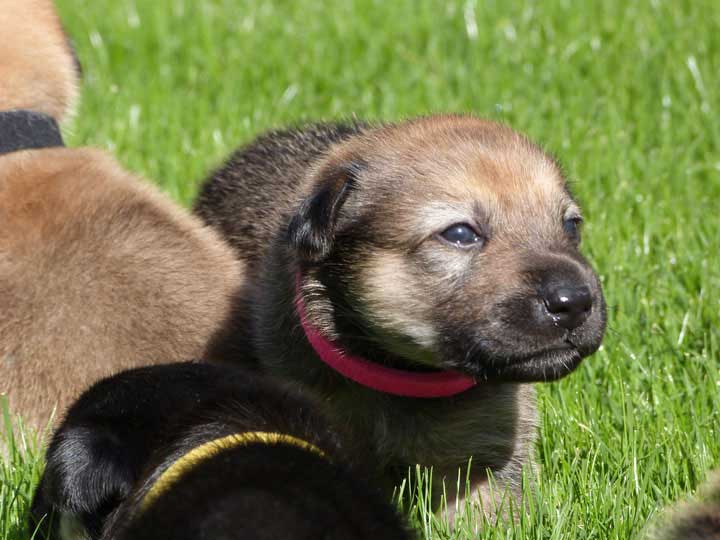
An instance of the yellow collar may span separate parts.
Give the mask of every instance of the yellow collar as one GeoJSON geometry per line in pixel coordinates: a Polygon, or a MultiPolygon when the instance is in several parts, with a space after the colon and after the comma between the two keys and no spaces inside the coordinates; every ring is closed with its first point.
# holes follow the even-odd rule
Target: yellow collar
{"type": "Polygon", "coordinates": [[[207,442],[191,450],[169,466],[158,478],[143,498],[140,509],[144,511],[154,503],[159,497],[165,493],[184,475],[197,465],[223,452],[234,448],[256,444],[273,445],[282,444],[296,447],[327,459],[326,454],[318,447],[308,442],[290,435],[280,433],[255,431],[229,435],[224,437],[207,442]]]}

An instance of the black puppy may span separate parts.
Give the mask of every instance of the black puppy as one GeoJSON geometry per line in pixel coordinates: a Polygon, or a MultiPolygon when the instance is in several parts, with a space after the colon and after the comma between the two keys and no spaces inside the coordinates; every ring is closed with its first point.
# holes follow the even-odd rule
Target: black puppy
{"type": "Polygon", "coordinates": [[[404,539],[410,536],[392,508],[380,497],[342,447],[341,440],[311,403],[291,390],[233,368],[199,364],[176,364],[135,369],[103,380],[88,390],[70,409],[47,451],[47,468],[36,493],[31,514],[45,536],[57,539],[215,539],[404,539]]]}

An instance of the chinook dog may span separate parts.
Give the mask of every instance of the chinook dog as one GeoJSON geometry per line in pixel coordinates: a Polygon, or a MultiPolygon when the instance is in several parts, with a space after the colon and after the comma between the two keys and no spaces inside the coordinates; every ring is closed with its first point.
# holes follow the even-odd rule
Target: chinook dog
{"type": "Polygon", "coordinates": [[[208,341],[226,318],[240,275],[239,263],[219,235],[138,177],[123,170],[112,158],[97,149],[65,149],[57,123],[67,119],[78,94],[78,70],[72,49],[50,1],[0,2],[0,24],[4,30],[0,53],[0,394],[8,394],[11,410],[20,414],[30,427],[43,428],[55,407],[63,409],[87,386],[103,376],[147,362],[168,362],[202,356],[208,341]]]}
{"type": "Polygon", "coordinates": [[[323,124],[266,134],[239,150],[208,179],[195,204],[195,212],[223,235],[246,266],[245,282],[235,300],[237,316],[213,343],[209,357],[216,361],[235,362],[240,351],[251,351],[256,368],[294,382],[314,394],[343,425],[349,425],[358,441],[371,443],[389,482],[397,484],[416,463],[433,468],[436,477],[454,480],[472,457],[471,488],[491,515],[498,507],[490,491],[519,496],[523,465],[531,463],[537,423],[533,382],[556,380],[568,374],[600,346],[607,318],[599,278],[579,251],[581,213],[556,162],[531,141],[506,126],[470,116],[438,115],[392,124],[323,124]]]}
{"type": "Polygon", "coordinates": [[[101,381],[85,393],[71,408],[48,448],[48,464],[33,501],[32,515],[46,537],[61,539],[144,540],[194,540],[205,537],[215,540],[255,540],[275,538],[299,540],[407,540],[411,536],[392,507],[384,500],[381,490],[365,480],[365,471],[344,448],[340,438],[310,400],[291,390],[232,367],[187,363],[135,369],[101,381]]]}

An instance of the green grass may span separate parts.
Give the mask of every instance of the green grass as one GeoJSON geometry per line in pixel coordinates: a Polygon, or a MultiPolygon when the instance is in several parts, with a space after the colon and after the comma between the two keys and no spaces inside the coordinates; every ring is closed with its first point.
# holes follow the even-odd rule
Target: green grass
{"type": "MultiPolygon", "coordinates": [[[[347,2],[202,0],[104,1],[60,0],[61,10],[85,68],[84,98],[67,142],[109,148],[124,165],[153,179],[181,203],[189,204],[202,177],[238,144],[262,130],[299,121],[353,116],[388,120],[435,111],[467,111],[502,120],[533,136],[561,159],[585,209],[584,248],[602,277],[609,307],[609,330],[602,350],[565,381],[540,387],[541,434],[536,454],[542,466],[537,491],[527,490],[529,512],[517,524],[486,527],[482,538],[635,538],[661,507],[692,492],[720,459],[720,121],[720,11],[713,0],[596,1],[588,4],[564,0],[530,1],[441,2],[360,0],[347,2]]],[[[24,540],[30,536],[17,527],[39,467],[34,453],[14,454],[0,470],[0,539],[24,540]]],[[[413,513],[427,538],[446,538],[421,504],[413,513]]]]}
{"type": "Polygon", "coordinates": [[[25,511],[31,502],[34,489],[40,478],[43,467],[42,453],[40,452],[35,438],[24,438],[21,422],[16,419],[12,419],[7,407],[7,400],[0,395],[0,537],[4,540],[23,540],[31,538],[34,531],[28,529],[25,511]]]}

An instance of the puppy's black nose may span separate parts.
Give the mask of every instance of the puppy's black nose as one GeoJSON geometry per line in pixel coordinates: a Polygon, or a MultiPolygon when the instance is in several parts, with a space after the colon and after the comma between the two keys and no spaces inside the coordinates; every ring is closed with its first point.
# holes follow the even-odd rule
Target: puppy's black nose
{"type": "Polygon", "coordinates": [[[592,296],[589,287],[583,285],[578,287],[568,286],[560,286],[548,288],[543,296],[543,300],[548,312],[555,323],[564,328],[571,330],[576,328],[582,324],[587,318],[592,307],[592,296]]]}

